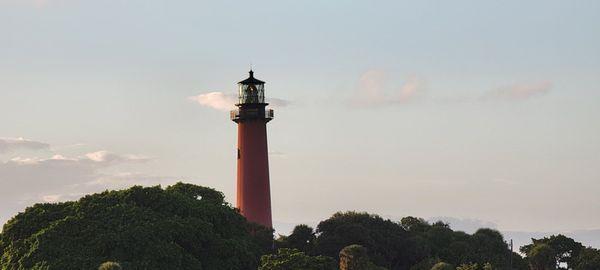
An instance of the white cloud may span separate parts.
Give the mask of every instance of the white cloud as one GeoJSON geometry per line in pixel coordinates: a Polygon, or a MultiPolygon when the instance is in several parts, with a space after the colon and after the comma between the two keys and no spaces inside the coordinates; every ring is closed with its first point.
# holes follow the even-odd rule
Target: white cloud
{"type": "MultiPolygon", "coordinates": [[[[203,106],[222,111],[227,111],[235,109],[235,105],[238,100],[236,95],[223,93],[224,92],[208,92],[210,93],[201,94],[194,96],[188,97],[188,99],[203,106]]],[[[290,101],[282,99],[276,98],[266,98],[266,102],[270,104],[268,105],[275,108],[285,107],[289,105],[290,101]]]]}
{"type": "Polygon", "coordinates": [[[91,186],[95,186],[117,188],[124,188],[129,187],[133,185],[143,185],[147,186],[160,184],[168,182],[173,182],[181,178],[180,177],[166,176],[161,176],[149,175],[144,173],[136,172],[122,172],[114,174],[104,174],[100,175],[93,181],[86,183],[86,185],[91,186]]]}
{"type": "Polygon", "coordinates": [[[230,110],[235,108],[235,104],[237,101],[236,97],[233,95],[220,92],[211,92],[209,93],[202,94],[194,96],[187,98],[203,106],[219,110],[224,111],[230,110]]]}
{"type": "Polygon", "coordinates": [[[30,157],[15,157],[5,161],[0,161],[0,206],[0,223],[4,223],[8,218],[25,209],[25,207],[37,202],[54,202],[75,199],[85,194],[101,191],[108,188],[125,187],[135,184],[146,184],[157,183],[164,178],[147,176],[143,177],[139,174],[114,173],[114,176],[109,173],[105,173],[106,170],[119,171],[119,165],[150,161],[148,157],[136,155],[122,155],[103,150],[89,153],[74,157],[68,157],[58,154],[48,158],[30,157]],[[106,181],[100,184],[99,180],[111,178],[112,182],[106,181]]]}
{"type": "Polygon", "coordinates": [[[120,155],[106,151],[107,150],[104,150],[85,154],[85,158],[89,159],[91,161],[99,163],[104,163],[106,164],[120,162],[144,162],[150,160],[151,158],[143,156],[135,155],[120,155]]]}
{"type": "Polygon", "coordinates": [[[413,76],[409,77],[402,82],[402,80],[398,80],[400,84],[389,83],[388,73],[381,70],[369,70],[361,75],[358,85],[358,90],[352,100],[352,104],[355,105],[369,107],[377,107],[397,105],[405,103],[417,96],[424,86],[423,81],[413,76]]]}
{"type": "Polygon", "coordinates": [[[21,137],[19,138],[0,138],[0,153],[4,153],[22,149],[25,150],[40,150],[49,149],[49,144],[37,141],[29,140],[21,137]]]}
{"type": "Polygon", "coordinates": [[[500,88],[490,92],[484,97],[487,98],[499,99],[510,100],[521,100],[528,99],[534,97],[543,95],[549,92],[552,87],[552,83],[548,81],[542,81],[544,82],[526,83],[520,83],[505,87],[500,88]]]}
{"type": "Polygon", "coordinates": [[[58,194],[53,194],[49,195],[46,195],[42,196],[42,200],[45,202],[50,203],[54,203],[60,201],[62,195],[58,194]]]}
{"type": "Polygon", "coordinates": [[[65,163],[69,162],[76,163],[80,163],[88,165],[109,165],[128,162],[143,162],[151,160],[151,158],[137,155],[120,155],[104,150],[88,153],[82,156],[72,158],[68,158],[62,155],[57,154],[49,158],[39,158],[35,157],[31,158],[14,157],[4,164],[12,163],[19,165],[46,164],[46,163],[61,162],[65,163]]]}

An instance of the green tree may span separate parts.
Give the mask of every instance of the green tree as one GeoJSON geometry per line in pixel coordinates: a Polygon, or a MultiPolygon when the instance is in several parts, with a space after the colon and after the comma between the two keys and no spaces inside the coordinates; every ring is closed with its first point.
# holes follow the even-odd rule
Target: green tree
{"type": "Polygon", "coordinates": [[[555,265],[560,269],[573,269],[575,259],[578,257],[580,252],[584,248],[582,244],[572,239],[561,234],[557,235],[554,235],[540,239],[532,239],[532,244],[526,245],[520,248],[522,253],[528,254],[533,247],[538,244],[546,244],[550,247],[555,251],[555,265]]]}
{"type": "Polygon", "coordinates": [[[538,243],[531,247],[528,252],[527,257],[529,262],[531,270],[552,270],[556,269],[556,259],[555,261],[556,251],[547,244],[543,243],[538,243]]]}
{"type": "Polygon", "coordinates": [[[362,246],[358,245],[350,245],[342,249],[339,254],[340,262],[340,270],[385,270],[385,268],[377,266],[371,262],[369,258],[367,253],[367,249],[362,246]]]}
{"type": "Polygon", "coordinates": [[[421,218],[414,217],[410,216],[402,218],[400,223],[403,228],[407,231],[414,232],[422,232],[420,233],[427,231],[431,226],[427,221],[421,218]]]}
{"type": "Polygon", "coordinates": [[[288,236],[280,236],[277,242],[277,246],[283,248],[297,249],[305,253],[310,254],[314,246],[316,238],[315,233],[313,228],[309,226],[304,224],[296,225],[292,233],[288,236]]]}
{"type": "Polygon", "coordinates": [[[143,187],[135,186],[126,190],[105,192],[86,196],[77,201],[57,204],[37,204],[11,219],[4,227],[0,238],[1,264],[4,269],[95,269],[102,263],[111,260],[117,260],[124,269],[245,269],[256,268],[260,257],[272,244],[271,229],[257,229],[255,224],[250,224],[234,209],[224,202],[222,193],[209,188],[179,183],[164,189],[158,187],[143,187]],[[249,233],[261,231],[266,233],[249,233]]]}
{"type": "Polygon", "coordinates": [[[575,270],[596,270],[600,269],[600,250],[592,248],[585,248],[580,251],[579,256],[575,260],[575,264],[573,268],[575,270]]]}
{"type": "Polygon", "coordinates": [[[337,270],[336,262],[333,258],[324,256],[309,256],[296,249],[279,248],[276,254],[265,255],[261,258],[258,270],[337,270]]]}
{"type": "Polygon", "coordinates": [[[110,262],[105,262],[100,265],[98,269],[99,270],[121,270],[122,268],[120,264],[116,262],[112,262],[108,261],[110,262]]]}
{"type": "Polygon", "coordinates": [[[431,269],[432,270],[454,270],[454,268],[451,264],[443,262],[438,262],[438,263],[434,265],[431,269]]]}
{"type": "Polygon", "coordinates": [[[391,269],[407,269],[421,259],[411,258],[412,243],[409,239],[408,233],[404,230],[400,224],[393,222],[389,220],[385,220],[378,216],[366,213],[348,212],[343,213],[341,212],[335,214],[330,218],[319,223],[316,231],[318,236],[316,242],[314,253],[331,257],[337,257],[340,250],[345,247],[350,245],[357,244],[363,246],[367,249],[369,257],[374,264],[391,269]]]}
{"type": "Polygon", "coordinates": [[[484,266],[485,263],[490,263],[498,267],[508,268],[510,261],[509,262],[510,251],[501,233],[496,230],[484,228],[478,230],[471,236],[471,242],[473,256],[472,261],[484,266]]]}
{"type": "Polygon", "coordinates": [[[471,263],[467,264],[461,264],[460,266],[456,267],[456,270],[479,270],[479,265],[476,263],[471,263]]]}

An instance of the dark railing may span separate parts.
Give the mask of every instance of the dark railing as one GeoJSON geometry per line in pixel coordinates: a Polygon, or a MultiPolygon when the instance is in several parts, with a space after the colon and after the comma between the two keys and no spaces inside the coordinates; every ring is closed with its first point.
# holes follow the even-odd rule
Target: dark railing
{"type": "Polygon", "coordinates": [[[271,109],[265,109],[267,110],[259,109],[245,109],[241,110],[234,110],[230,111],[230,116],[231,120],[235,121],[255,119],[264,119],[268,121],[272,120],[274,117],[274,111],[271,109]]]}

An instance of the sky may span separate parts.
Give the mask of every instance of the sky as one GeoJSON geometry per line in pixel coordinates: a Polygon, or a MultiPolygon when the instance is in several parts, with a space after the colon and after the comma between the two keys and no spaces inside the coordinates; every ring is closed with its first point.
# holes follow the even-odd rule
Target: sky
{"type": "Polygon", "coordinates": [[[236,124],[228,119],[238,80],[245,79],[251,66],[256,77],[267,82],[265,90],[276,116],[268,125],[273,216],[276,229],[299,223],[315,224],[340,210],[366,211],[397,219],[410,215],[427,218],[448,217],[508,231],[535,232],[600,231],[600,7],[597,1],[162,1],[0,0],[0,224],[34,203],[73,200],[85,194],[135,185],[167,185],[180,181],[216,188],[224,193],[230,203],[235,204],[236,124]]]}

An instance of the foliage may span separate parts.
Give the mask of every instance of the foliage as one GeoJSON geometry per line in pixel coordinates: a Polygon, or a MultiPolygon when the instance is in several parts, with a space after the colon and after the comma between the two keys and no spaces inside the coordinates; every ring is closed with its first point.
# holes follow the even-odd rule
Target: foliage
{"type": "Polygon", "coordinates": [[[357,244],[365,247],[368,251],[368,255],[374,264],[391,269],[406,269],[414,263],[411,261],[410,252],[412,246],[409,240],[408,234],[400,225],[389,220],[385,220],[378,216],[365,213],[350,212],[340,213],[335,214],[330,218],[319,223],[316,231],[318,235],[313,253],[332,257],[336,257],[341,249],[352,244],[357,244]]]}
{"type": "Polygon", "coordinates": [[[450,264],[444,262],[440,262],[436,264],[430,269],[433,270],[454,270],[455,268],[450,264]]]}
{"type": "Polygon", "coordinates": [[[98,270],[121,270],[122,268],[119,263],[115,262],[104,262],[99,266],[98,270]]]}
{"type": "MultiPolygon", "coordinates": [[[[513,256],[513,269],[527,269],[527,263],[516,253],[511,253],[503,237],[498,231],[490,229],[481,229],[471,235],[458,231],[453,231],[448,224],[441,222],[429,223],[422,219],[414,217],[405,217],[399,223],[383,219],[379,216],[366,213],[348,212],[341,212],[335,214],[330,218],[319,223],[316,232],[316,239],[312,250],[308,244],[302,247],[309,253],[315,255],[323,255],[335,258],[338,251],[348,245],[357,244],[365,247],[372,262],[380,266],[395,270],[428,270],[435,264],[442,261],[452,265],[477,264],[480,270],[487,263],[501,269],[510,268],[510,256],[513,256]]],[[[284,236],[277,242],[289,245],[289,240],[284,236]]],[[[303,235],[312,235],[311,231],[307,230],[303,235]]]]}
{"type": "Polygon", "coordinates": [[[531,270],[551,270],[556,269],[556,261],[555,259],[556,251],[551,247],[547,244],[543,243],[537,243],[529,249],[527,254],[527,258],[529,262],[531,270]]]}
{"type": "Polygon", "coordinates": [[[456,264],[458,270],[509,270],[512,256],[512,269],[552,270],[557,268],[580,270],[600,270],[600,250],[584,247],[580,243],[561,235],[532,240],[532,244],[522,247],[521,251],[527,255],[526,260],[516,253],[511,253],[502,235],[497,230],[481,229],[472,234],[452,230],[449,225],[442,222],[430,223],[420,218],[406,217],[396,222],[368,213],[340,212],[319,223],[316,230],[306,225],[297,225],[289,236],[281,236],[273,243],[273,230],[246,221],[237,210],[225,203],[223,194],[210,188],[180,183],[163,189],[156,187],[145,188],[136,186],[126,190],[105,192],[84,197],[78,201],[53,204],[35,204],[6,223],[0,236],[0,269],[95,269],[104,262],[99,269],[118,269],[118,264],[125,269],[246,269],[336,269],[336,259],[360,269],[420,270],[445,269],[456,264]],[[279,248],[276,254],[260,256],[271,252],[274,245],[279,248]]]}
{"type": "Polygon", "coordinates": [[[472,236],[470,241],[474,249],[474,254],[473,262],[476,262],[480,265],[484,265],[487,263],[501,267],[505,267],[509,266],[509,256],[511,255],[508,246],[504,240],[502,234],[496,230],[483,228],[476,231],[472,236]]]}
{"type": "Polygon", "coordinates": [[[439,262],[440,262],[438,258],[427,258],[421,261],[416,264],[412,265],[409,269],[412,270],[430,270],[433,266],[439,262]]]}
{"type": "Polygon", "coordinates": [[[554,264],[560,268],[558,269],[572,269],[576,259],[581,251],[584,247],[581,243],[577,242],[572,239],[560,234],[558,235],[554,235],[540,239],[532,239],[532,244],[521,247],[521,252],[528,254],[534,249],[536,245],[545,244],[549,246],[554,252],[554,264]],[[562,263],[566,267],[560,267],[562,263]]]}
{"type": "Polygon", "coordinates": [[[460,266],[456,267],[456,270],[477,270],[479,269],[479,265],[476,263],[472,263],[470,264],[461,264],[460,266]]]}
{"type": "Polygon", "coordinates": [[[497,266],[501,269],[510,267],[510,256],[513,255],[513,265],[514,269],[526,269],[527,267],[522,258],[516,253],[511,253],[503,237],[498,231],[490,229],[480,229],[472,235],[459,231],[454,231],[446,224],[442,222],[437,222],[430,224],[423,219],[412,217],[406,217],[401,220],[401,225],[410,233],[410,238],[415,244],[414,256],[421,259],[419,263],[414,265],[412,269],[425,269],[427,265],[432,265],[436,259],[454,265],[470,265],[477,264],[479,269],[487,263],[497,266]]]}
{"type": "Polygon", "coordinates": [[[263,255],[260,262],[259,270],[293,270],[297,269],[308,270],[337,270],[336,262],[333,258],[324,256],[309,256],[302,252],[296,249],[279,248],[277,254],[263,255]]]}
{"type": "Polygon", "coordinates": [[[471,263],[469,264],[461,264],[460,266],[456,267],[456,270],[492,270],[494,269],[492,265],[493,264],[487,263],[480,267],[480,265],[476,263],[471,263]]]}
{"type": "Polygon", "coordinates": [[[600,250],[592,248],[585,248],[581,250],[581,251],[578,257],[576,258],[575,263],[574,270],[596,270],[600,269],[600,250]]]}
{"type": "Polygon", "coordinates": [[[292,232],[289,236],[281,236],[276,240],[277,247],[281,248],[285,248],[296,249],[306,253],[310,252],[314,248],[316,237],[313,227],[303,224],[295,226],[292,232]]]}
{"type": "Polygon", "coordinates": [[[159,186],[146,188],[135,186],[126,190],[105,192],[84,197],[78,201],[56,204],[38,204],[17,215],[6,224],[0,237],[0,248],[2,255],[0,262],[2,269],[94,269],[105,261],[119,261],[124,269],[243,269],[256,268],[260,256],[269,248],[266,243],[272,244],[272,236],[266,228],[254,236],[249,233],[252,227],[236,210],[224,203],[222,194],[214,189],[179,183],[163,190],[159,186]]]}
{"type": "Polygon", "coordinates": [[[377,266],[373,264],[367,254],[367,249],[362,246],[358,245],[350,245],[342,249],[339,254],[340,262],[340,270],[385,270],[385,268],[377,266]]]}

